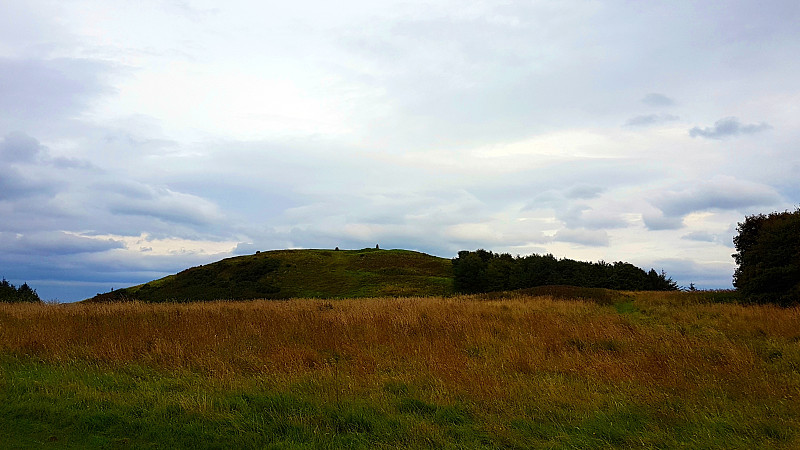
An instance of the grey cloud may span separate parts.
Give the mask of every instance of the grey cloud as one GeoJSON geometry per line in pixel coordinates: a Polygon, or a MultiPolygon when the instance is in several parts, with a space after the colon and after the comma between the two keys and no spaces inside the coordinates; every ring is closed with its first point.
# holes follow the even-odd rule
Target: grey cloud
{"type": "Polygon", "coordinates": [[[769,124],[765,123],[744,125],[735,117],[728,117],[716,121],[713,127],[699,128],[701,127],[695,127],[689,130],[690,137],[700,137],[712,139],[721,139],[726,137],[744,134],[752,134],[772,128],[769,124]]]}
{"type": "Polygon", "coordinates": [[[25,133],[16,131],[6,135],[0,143],[0,159],[6,163],[47,165],[51,165],[60,168],[91,169],[96,169],[96,167],[88,161],[77,158],[60,157],[52,158],[47,148],[40,143],[37,139],[25,133]]]}
{"type": "Polygon", "coordinates": [[[111,70],[109,63],[82,59],[70,59],[66,58],[46,60],[0,58],[0,109],[3,113],[0,124],[15,128],[34,123],[42,124],[54,119],[68,118],[85,107],[92,98],[110,90],[100,78],[111,70]]]}
{"type": "Polygon", "coordinates": [[[652,231],[665,230],[672,230],[684,227],[683,218],[682,217],[667,217],[660,211],[653,213],[646,213],[642,215],[643,222],[648,229],[652,231]]]}
{"type": "Polygon", "coordinates": [[[692,212],[712,209],[735,210],[757,206],[767,206],[780,203],[781,199],[779,194],[771,187],[761,184],[740,180],[730,177],[718,177],[711,180],[689,188],[661,193],[652,203],[660,209],[667,216],[682,216],[692,212]]]}
{"type": "Polygon", "coordinates": [[[28,233],[20,235],[16,233],[0,233],[0,241],[6,252],[19,253],[31,255],[67,255],[85,253],[95,253],[123,247],[121,242],[109,239],[95,239],[57,231],[47,232],[28,233]]]}
{"type": "Polygon", "coordinates": [[[66,169],[100,170],[96,166],[89,161],[77,158],[57,157],[48,161],[57,168],[66,169]]]}
{"type": "Polygon", "coordinates": [[[23,162],[34,162],[42,148],[38,140],[23,133],[19,132],[14,132],[5,136],[0,144],[0,157],[4,163],[23,162]]]}
{"type": "Polygon", "coordinates": [[[697,231],[681,236],[681,239],[702,242],[717,242],[717,235],[709,232],[703,231],[697,231]]]}
{"type": "MultiPolygon", "coordinates": [[[[37,244],[37,236],[29,236],[24,244],[37,246],[38,251],[0,252],[0,265],[6,278],[29,282],[45,300],[56,298],[61,301],[75,301],[88,298],[100,292],[106,292],[112,287],[126,287],[142,283],[174,273],[189,267],[209,263],[230,255],[189,254],[157,255],[133,252],[117,252],[115,241],[93,243],[73,242],[65,244],[53,243],[56,253],[51,253],[45,250],[47,238],[37,244]],[[58,256],[51,258],[43,257],[51,254],[58,256]],[[65,285],[73,288],[64,289],[65,285]]],[[[5,238],[0,234],[0,243],[5,238]]]]}
{"type": "Polygon", "coordinates": [[[654,267],[658,270],[662,269],[681,286],[687,286],[693,282],[698,289],[732,289],[732,275],[735,268],[732,257],[730,263],[698,263],[694,261],[686,259],[661,259],[653,261],[645,265],[637,261],[640,266],[647,266],[654,267]]]}
{"type": "Polygon", "coordinates": [[[167,222],[192,225],[207,225],[221,219],[222,215],[216,204],[197,196],[174,191],[163,187],[158,188],[146,185],[138,185],[130,183],[119,187],[117,196],[109,202],[109,211],[113,214],[140,216],[144,216],[167,222]]]}
{"type": "Polygon", "coordinates": [[[572,229],[561,229],[553,237],[553,241],[558,241],[579,244],[589,246],[609,246],[609,238],[608,233],[604,230],[572,229]]]}
{"type": "Polygon", "coordinates": [[[44,195],[51,196],[55,191],[55,185],[51,181],[35,179],[25,175],[15,168],[7,165],[0,164],[0,200],[16,200],[39,195],[44,195]]]}
{"type": "Polygon", "coordinates": [[[667,114],[650,114],[637,116],[631,118],[626,121],[625,126],[632,127],[641,127],[653,125],[677,120],[680,118],[678,116],[667,114]]]}
{"type": "Polygon", "coordinates": [[[736,234],[735,230],[732,230],[727,233],[713,233],[706,231],[697,231],[681,236],[681,239],[692,241],[713,243],[726,246],[727,247],[733,248],[733,244],[732,240],[734,235],[736,234]]]}
{"type": "Polygon", "coordinates": [[[642,100],[642,102],[650,106],[659,107],[673,106],[675,104],[674,100],[662,94],[656,93],[648,93],[642,100]]]}
{"type": "Polygon", "coordinates": [[[12,201],[29,197],[44,195],[50,197],[67,188],[70,183],[54,169],[74,168],[81,169],[89,169],[94,168],[89,162],[74,158],[51,158],[48,149],[42,145],[38,140],[24,133],[14,132],[5,136],[0,143],[0,200],[12,201]]]}
{"type": "Polygon", "coordinates": [[[590,199],[598,197],[606,188],[594,185],[579,185],[573,187],[566,192],[566,197],[572,199],[590,199]]]}

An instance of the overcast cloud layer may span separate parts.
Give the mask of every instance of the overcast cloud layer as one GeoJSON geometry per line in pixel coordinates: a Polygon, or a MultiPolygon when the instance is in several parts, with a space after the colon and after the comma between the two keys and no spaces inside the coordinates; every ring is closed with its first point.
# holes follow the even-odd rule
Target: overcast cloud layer
{"type": "Polygon", "coordinates": [[[646,269],[664,270],[681,284],[707,288],[731,287],[733,238],[744,215],[795,208],[800,202],[800,58],[800,3],[793,0],[709,2],[544,1],[496,2],[432,1],[255,2],[167,1],[31,1],[0,4],[0,275],[14,283],[28,282],[47,300],[73,301],[237,254],[280,248],[407,248],[451,258],[460,250],[482,248],[515,254],[546,253],[581,260],[628,261],[646,269]]]}

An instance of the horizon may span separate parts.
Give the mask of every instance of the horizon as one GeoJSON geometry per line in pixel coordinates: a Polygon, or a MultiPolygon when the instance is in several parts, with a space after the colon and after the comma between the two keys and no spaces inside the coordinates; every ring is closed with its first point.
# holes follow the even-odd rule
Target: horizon
{"type": "Polygon", "coordinates": [[[794,209],[800,204],[800,125],[796,120],[800,94],[800,5],[797,1],[701,3],[685,0],[662,4],[580,0],[494,3],[445,1],[323,2],[311,0],[278,5],[231,2],[152,0],[141,3],[89,0],[64,3],[37,0],[0,5],[0,275],[16,285],[26,282],[45,300],[71,302],[156,279],[187,268],[262,249],[398,247],[452,259],[461,250],[483,249],[515,255],[544,254],[581,261],[624,261],[644,269],[663,270],[680,285],[708,289],[732,288],[735,226],[749,215],[794,209]]]}
{"type": "MultiPolygon", "coordinates": [[[[377,247],[349,248],[342,248],[338,247],[330,248],[297,248],[277,249],[257,250],[251,253],[234,255],[202,264],[199,266],[209,265],[227,259],[250,256],[263,253],[289,251],[302,251],[306,250],[315,251],[354,251],[375,250],[394,251],[398,250],[415,252],[443,259],[453,259],[459,255],[449,257],[445,257],[417,250],[413,250],[402,248],[386,248],[375,246],[377,247]]],[[[192,267],[185,267],[173,273],[166,273],[162,276],[133,285],[119,286],[114,286],[107,290],[95,293],[98,295],[143,284],[175,274],[192,267]]],[[[42,298],[43,302],[62,303],[72,303],[90,299],[96,294],[92,294],[80,299],[67,301],[62,301],[56,298],[42,298]]],[[[576,261],[594,263],[602,262],[611,263],[620,262],[627,263],[627,261],[585,261],[577,260],[563,256],[556,259],[570,259],[576,261]]],[[[697,286],[693,286],[698,290],[709,290],[730,289],[734,286],[720,288],[710,287],[697,289],[697,286]]],[[[678,283],[678,289],[689,289],[690,284],[694,285],[694,283],[688,283],[684,285],[678,283]]],[[[30,283],[24,282],[18,284],[9,280],[5,280],[16,286],[26,283],[38,293],[34,286],[30,286],[30,283]]],[[[526,257],[534,254],[523,255],[517,254],[511,256],[515,258],[526,257]]],[[[646,272],[651,269],[656,270],[656,268],[638,267],[646,272]]],[[[472,251],[483,250],[491,252],[493,250],[485,249],[465,250],[472,251]]],[[[666,273],[668,279],[672,279],[669,273],[666,273]]],[[[663,269],[658,273],[665,273],[663,269]]],[[[493,252],[498,255],[502,253],[493,252]]],[[[44,297],[41,293],[39,297],[44,297]]]]}

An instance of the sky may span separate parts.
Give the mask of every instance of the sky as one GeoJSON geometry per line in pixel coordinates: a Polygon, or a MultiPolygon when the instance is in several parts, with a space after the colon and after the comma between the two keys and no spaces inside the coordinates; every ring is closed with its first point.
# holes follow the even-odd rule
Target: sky
{"type": "Polygon", "coordinates": [[[16,285],[27,282],[47,301],[69,302],[159,278],[186,268],[261,250],[292,248],[403,248],[451,258],[460,250],[484,249],[516,255],[544,254],[584,261],[624,261],[665,272],[681,285],[708,289],[731,288],[735,229],[747,215],[796,209],[800,203],[800,5],[796,0],[707,2],[406,0],[289,2],[141,0],[29,0],[0,3],[0,275],[16,285]]]}

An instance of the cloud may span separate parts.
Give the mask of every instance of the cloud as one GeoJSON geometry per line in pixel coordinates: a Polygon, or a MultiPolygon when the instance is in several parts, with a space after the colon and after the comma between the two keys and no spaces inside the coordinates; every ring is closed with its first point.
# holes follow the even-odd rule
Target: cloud
{"type": "Polygon", "coordinates": [[[667,275],[677,282],[679,286],[688,287],[690,283],[694,283],[695,287],[699,289],[732,289],[732,274],[734,270],[734,263],[732,257],[730,262],[698,262],[690,259],[682,258],[670,258],[668,259],[658,259],[652,262],[652,265],[657,271],[664,270],[667,275]]]}
{"type": "Polygon", "coordinates": [[[553,237],[553,241],[558,241],[579,244],[589,246],[609,246],[609,238],[608,233],[604,230],[572,229],[561,229],[553,237]]]}
{"type": "MultiPolygon", "coordinates": [[[[795,64],[796,22],[785,6],[758,5],[703,9],[646,5],[632,21],[630,8],[618,2],[498,2],[369,2],[350,8],[334,4],[318,5],[326,14],[307,14],[307,5],[287,4],[275,9],[229,1],[216,14],[188,13],[182,8],[124,8],[93,0],[89,6],[103,22],[55,2],[12,2],[0,16],[0,144],[0,228],[16,246],[19,233],[31,248],[51,249],[56,258],[10,253],[0,243],[0,268],[12,267],[19,276],[87,283],[102,280],[141,282],[235,252],[292,247],[405,247],[444,256],[479,247],[512,252],[546,251],[577,259],[629,260],[633,256],[723,260],[730,252],[698,229],[722,233],[745,210],[796,196],[793,144],[798,142],[790,112],[798,97],[795,64]],[[676,130],[677,116],[721,118],[730,104],[748,108],[748,114],[778,128],[758,143],[743,138],[722,149],[686,135],[696,122],[676,130]],[[721,173],[782,187],[772,191],[714,179],[721,173]],[[690,212],[730,208],[707,216],[690,212]],[[146,233],[155,240],[128,243],[146,233]]],[[[722,137],[731,126],[698,126],[694,137],[722,137]]],[[[741,136],[762,126],[737,123],[734,128],[741,136]]]]}
{"type": "Polygon", "coordinates": [[[643,214],[642,218],[645,225],[650,231],[671,230],[679,229],[684,227],[682,216],[674,217],[665,216],[661,211],[643,214]]]}
{"type": "Polygon", "coordinates": [[[675,121],[679,119],[679,117],[674,115],[668,114],[650,114],[637,116],[631,118],[626,121],[625,126],[632,127],[641,127],[653,125],[666,122],[675,121]]]}
{"type": "Polygon", "coordinates": [[[128,183],[112,189],[118,194],[108,204],[109,211],[113,214],[139,216],[144,216],[166,222],[193,225],[207,225],[222,219],[223,215],[217,205],[203,198],[193,195],[174,191],[164,187],[155,187],[143,184],[128,183]]]}
{"type": "Polygon", "coordinates": [[[728,117],[716,121],[713,127],[699,128],[701,127],[695,127],[689,130],[690,137],[700,137],[712,139],[721,139],[726,137],[744,134],[751,134],[773,128],[769,124],[765,123],[744,125],[735,117],[728,117]]]}
{"type": "Polygon", "coordinates": [[[30,255],[49,255],[58,256],[102,252],[123,247],[123,242],[111,239],[96,239],[60,231],[49,231],[22,234],[14,233],[0,233],[0,246],[4,247],[6,252],[30,255]]]}
{"type": "Polygon", "coordinates": [[[37,139],[23,132],[16,131],[8,134],[0,141],[0,159],[4,164],[27,165],[49,165],[63,169],[97,169],[89,162],[80,158],[68,157],[58,157],[54,158],[50,156],[49,149],[41,144],[37,139]]]}
{"type": "Polygon", "coordinates": [[[79,158],[51,157],[47,148],[36,139],[22,132],[13,132],[6,135],[0,142],[0,200],[13,201],[42,195],[52,197],[65,188],[64,175],[57,169],[93,169],[92,164],[79,158]]]}
{"type": "Polygon", "coordinates": [[[626,227],[628,224],[620,215],[613,212],[603,211],[598,211],[587,205],[578,204],[569,206],[562,211],[556,211],[556,216],[570,228],[582,228],[594,230],[626,227]]]}
{"type": "Polygon", "coordinates": [[[711,180],[697,184],[691,187],[682,189],[662,192],[651,202],[661,210],[665,215],[673,217],[685,215],[692,212],[712,209],[731,210],[738,210],[758,206],[766,206],[775,205],[781,203],[781,197],[773,187],[728,176],[717,176],[711,180]]]}
{"type": "Polygon", "coordinates": [[[565,196],[571,199],[590,199],[598,197],[605,189],[604,187],[593,185],[579,185],[573,187],[568,190],[565,196]]]}
{"type": "Polygon", "coordinates": [[[660,107],[672,106],[675,104],[674,100],[662,94],[656,93],[648,93],[641,101],[649,106],[660,107]]]}
{"type": "Polygon", "coordinates": [[[0,144],[0,160],[5,164],[17,162],[34,162],[42,147],[39,141],[21,132],[14,132],[5,136],[0,144]]]}
{"type": "Polygon", "coordinates": [[[705,231],[695,231],[682,236],[681,235],[681,239],[702,242],[717,242],[719,237],[715,234],[705,231]]]}
{"type": "Polygon", "coordinates": [[[14,167],[6,165],[0,163],[0,200],[12,201],[40,195],[52,195],[55,191],[55,186],[51,181],[34,179],[24,174],[14,167]]]}
{"type": "MultiPolygon", "coordinates": [[[[764,207],[781,204],[783,198],[773,187],[762,184],[727,176],[717,176],[708,181],[698,183],[686,188],[668,189],[651,195],[649,201],[657,210],[645,212],[641,217],[649,230],[669,230],[682,228],[684,224],[683,220],[686,215],[695,212],[714,210],[743,211],[755,207],[764,207]]],[[[696,240],[702,235],[688,235],[690,240],[696,240]]]]}
{"type": "Polygon", "coordinates": [[[33,123],[40,127],[46,123],[52,125],[52,121],[58,119],[68,119],[87,106],[90,100],[103,93],[109,92],[109,88],[101,78],[111,70],[110,63],[85,59],[63,58],[45,60],[0,58],[0,111],[4,111],[0,118],[0,128],[28,129],[33,123]]]}

